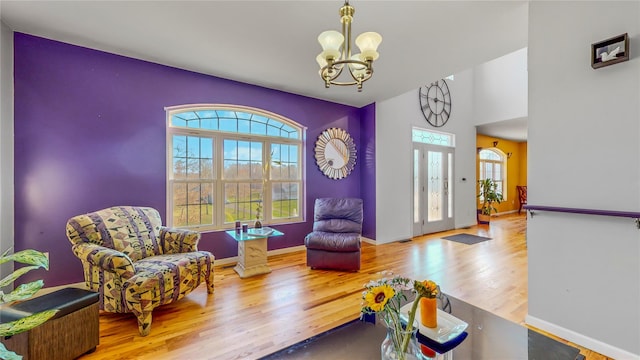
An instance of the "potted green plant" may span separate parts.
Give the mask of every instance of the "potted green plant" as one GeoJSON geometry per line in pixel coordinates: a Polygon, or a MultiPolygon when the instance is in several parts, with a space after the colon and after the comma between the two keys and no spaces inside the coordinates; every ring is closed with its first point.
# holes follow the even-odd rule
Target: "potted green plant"
{"type": "Polygon", "coordinates": [[[497,208],[493,204],[500,204],[503,199],[503,197],[501,193],[497,191],[497,184],[492,179],[488,178],[483,180],[479,180],[479,192],[477,197],[480,199],[481,203],[480,209],[478,209],[478,224],[489,224],[490,220],[490,216],[492,212],[497,212],[497,208]]]}
{"type": "MultiPolygon", "coordinates": [[[[48,269],[48,258],[44,253],[34,250],[27,249],[9,255],[11,249],[7,249],[0,257],[0,264],[12,261],[28,265],[17,269],[11,274],[0,280],[0,288],[10,285],[20,276],[32,270],[40,268],[48,269]]],[[[14,321],[0,323],[0,337],[12,336],[31,329],[44,323],[58,312],[58,310],[47,310],[45,311],[33,314],[14,321]]],[[[19,286],[7,294],[0,290],[0,304],[10,303],[27,299],[31,297],[43,287],[44,283],[41,279],[19,286]]],[[[22,356],[18,355],[14,352],[6,349],[4,345],[0,342],[0,359],[9,360],[22,359],[22,356]]]]}

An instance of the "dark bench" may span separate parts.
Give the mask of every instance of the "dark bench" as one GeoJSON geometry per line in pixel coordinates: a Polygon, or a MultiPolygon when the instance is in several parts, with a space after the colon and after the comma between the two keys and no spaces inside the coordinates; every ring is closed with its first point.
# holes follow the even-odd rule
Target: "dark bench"
{"type": "Polygon", "coordinates": [[[58,313],[52,318],[43,324],[26,332],[9,337],[5,337],[0,340],[7,349],[22,355],[24,360],[37,360],[41,359],[54,360],[65,360],[74,359],[86,353],[94,351],[99,343],[99,293],[77,288],[66,288],[5,307],[0,309],[0,323],[16,320],[37,312],[50,309],[59,309],[58,313]]]}

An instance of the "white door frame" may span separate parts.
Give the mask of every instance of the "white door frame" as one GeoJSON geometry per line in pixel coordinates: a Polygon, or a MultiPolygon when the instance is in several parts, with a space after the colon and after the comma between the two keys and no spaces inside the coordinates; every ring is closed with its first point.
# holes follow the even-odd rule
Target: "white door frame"
{"type": "Polygon", "coordinates": [[[414,142],[412,149],[413,176],[412,193],[412,234],[416,236],[453,229],[455,228],[454,205],[454,170],[455,148],[453,147],[414,142]],[[429,153],[431,153],[433,164],[429,165],[429,153]],[[429,208],[433,208],[430,213],[429,208]],[[415,175],[417,170],[417,179],[415,175]],[[433,194],[429,193],[434,190],[433,194]]]}

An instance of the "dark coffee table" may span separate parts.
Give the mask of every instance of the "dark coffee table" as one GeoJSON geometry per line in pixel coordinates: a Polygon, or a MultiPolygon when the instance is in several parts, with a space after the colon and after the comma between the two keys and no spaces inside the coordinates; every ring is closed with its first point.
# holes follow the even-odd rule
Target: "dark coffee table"
{"type": "MultiPolygon", "coordinates": [[[[467,337],[448,354],[447,358],[480,360],[485,359],[497,360],[534,359],[580,360],[584,359],[578,349],[555,340],[521,325],[512,322],[462,301],[449,296],[451,307],[451,314],[469,324],[466,330],[467,337]]],[[[346,324],[262,358],[266,360],[277,359],[380,359],[380,345],[386,335],[386,327],[380,322],[373,324],[356,319],[346,324]]]]}

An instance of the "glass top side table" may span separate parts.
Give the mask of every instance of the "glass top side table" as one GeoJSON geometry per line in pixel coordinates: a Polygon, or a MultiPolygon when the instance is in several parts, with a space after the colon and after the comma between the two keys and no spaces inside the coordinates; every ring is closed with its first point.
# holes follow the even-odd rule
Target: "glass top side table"
{"type": "Polygon", "coordinates": [[[241,278],[245,278],[262,274],[270,273],[271,269],[267,263],[267,242],[269,237],[281,236],[285,234],[273,228],[266,227],[259,229],[250,229],[246,232],[241,232],[237,233],[236,230],[224,231],[238,243],[238,261],[234,269],[241,278]]]}

